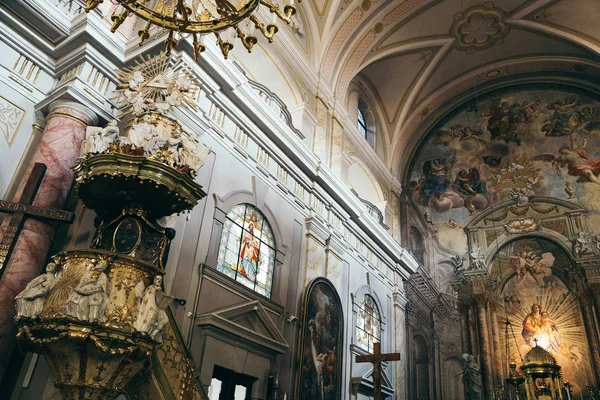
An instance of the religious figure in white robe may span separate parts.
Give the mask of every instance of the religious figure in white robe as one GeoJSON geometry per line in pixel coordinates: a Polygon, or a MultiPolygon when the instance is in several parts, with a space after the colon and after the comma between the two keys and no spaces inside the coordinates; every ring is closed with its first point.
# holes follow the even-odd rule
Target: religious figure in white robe
{"type": "Polygon", "coordinates": [[[46,273],[35,278],[29,282],[24,290],[15,297],[17,314],[16,317],[17,320],[23,317],[34,318],[38,318],[43,308],[44,302],[49,292],[54,286],[56,282],[55,274],[56,264],[50,262],[46,267],[46,273]]]}
{"type": "Polygon", "coordinates": [[[79,283],[73,290],[66,303],[66,314],[82,321],[99,321],[101,322],[105,320],[105,312],[107,301],[107,277],[104,271],[107,268],[108,264],[104,259],[95,264],[91,264],[87,272],[84,274],[79,283]]]}
{"type": "Polygon", "coordinates": [[[103,128],[99,127],[87,127],[86,132],[86,137],[83,142],[81,148],[81,154],[82,156],[89,153],[102,153],[109,148],[110,144],[118,140],[120,133],[116,119],[108,122],[107,126],[103,128]]]}
{"type": "Polygon", "coordinates": [[[171,303],[173,297],[165,294],[161,287],[163,280],[162,276],[158,275],[154,278],[153,283],[144,290],[144,284],[141,280],[136,287],[136,295],[140,300],[137,317],[133,325],[136,330],[148,334],[150,338],[158,342],[162,342],[162,332],[168,321],[168,317],[166,311],[167,306],[171,303]]]}

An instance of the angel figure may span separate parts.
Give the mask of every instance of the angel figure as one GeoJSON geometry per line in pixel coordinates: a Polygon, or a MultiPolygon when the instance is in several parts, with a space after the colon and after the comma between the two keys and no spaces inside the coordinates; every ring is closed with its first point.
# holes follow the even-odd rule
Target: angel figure
{"type": "Polygon", "coordinates": [[[539,275],[549,275],[548,269],[551,267],[555,259],[552,253],[544,253],[540,255],[537,253],[525,250],[521,250],[517,255],[510,256],[510,263],[511,269],[515,272],[517,283],[521,282],[528,274],[535,280],[538,285],[542,285],[542,281],[539,275]]]}
{"type": "Polygon", "coordinates": [[[56,282],[55,275],[56,263],[49,263],[46,267],[46,274],[38,276],[29,282],[24,290],[15,297],[17,314],[15,319],[17,320],[23,317],[32,318],[38,318],[43,308],[44,302],[49,292],[54,286],[56,282]]]}
{"type": "Polygon", "coordinates": [[[590,159],[586,151],[582,148],[573,149],[568,146],[564,146],[559,149],[559,155],[547,154],[543,154],[532,157],[528,161],[540,161],[551,162],[556,169],[556,174],[562,178],[562,173],[561,168],[568,167],[568,174],[572,176],[578,177],[577,182],[592,182],[600,185],[600,180],[597,175],[600,175],[600,158],[594,159],[590,159]]]}
{"type": "Polygon", "coordinates": [[[105,311],[108,297],[107,290],[108,279],[104,272],[108,266],[107,260],[100,260],[99,262],[91,264],[88,270],[83,276],[76,287],[74,288],[67,301],[65,307],[66,314],[82,321],[98,321],[102,322],[105,318],[105,311]]]}
{"type": "Polygon", "coordinates": [[[145,78],[142,72],[136,70],[133,74],[132,79],[128,82],[129,86],[129,88],[134,90],[138,90],[140,89],[140,85],[145,81],[145,78]]]}
{"type": "Polygon", "coordinates": [[[139,300],[138,311],[137,317],[133,325],[136,330],[148,334],[153,341],[162,342],[162,332],[168,321],[168,317],[165,310],[174,298],[164,293],[162,286],[163,279],[161,275],[157,275],[154,279],[152,284],[144,289],[145,284],[141,280],[135,287],[136,296],[139,300]]]}

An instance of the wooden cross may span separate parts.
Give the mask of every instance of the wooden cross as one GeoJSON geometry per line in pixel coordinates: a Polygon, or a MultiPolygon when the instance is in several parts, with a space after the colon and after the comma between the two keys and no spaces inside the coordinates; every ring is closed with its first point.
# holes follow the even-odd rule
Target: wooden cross
{"type": "Polygon", "coordinates": [[[395,353],[381,354],[381,344],[377,342],[373,344],[373,354],[361,355],[356,355],[356,362],[359,363],[369,362],[373,364],[373,382],[374,400],[381,400],[381,363],[384,361],[398,361],[401,359],[401,355],[399,353],[395,353]]]}
{"type": "Polygon", "coordinates": [[[0,201],[0,213],[7,213],[12,214],[3,236],[0,242],[0,279],[3,274],[24,224],[25,218],[30,217],[45,220],[65,222],[72,223],[74,218],[73,213],[65,211],[43,208],[31,205],[33,202],[44,176],[47,168],[45,164],[41,163],[35,163],[18,202],[0,201]]]}

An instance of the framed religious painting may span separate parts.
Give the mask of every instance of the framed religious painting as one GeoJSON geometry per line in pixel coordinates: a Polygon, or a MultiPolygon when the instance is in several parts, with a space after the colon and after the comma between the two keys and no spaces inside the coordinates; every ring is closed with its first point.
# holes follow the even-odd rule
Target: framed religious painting
{"type": "Polygon", "coordinates": [[[315,278],[307,287],[304,292],[299,349],[299,368],[297,375],[295,400],[337,400],[342,398],[343,341],[344,322],[342,306],[339,296],[332,283],[327,278],[315,278]]]}

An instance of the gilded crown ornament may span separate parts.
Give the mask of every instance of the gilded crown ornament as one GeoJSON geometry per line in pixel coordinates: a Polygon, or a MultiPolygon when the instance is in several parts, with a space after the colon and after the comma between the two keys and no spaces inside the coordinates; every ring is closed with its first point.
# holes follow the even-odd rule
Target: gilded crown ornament
{"type": "MultiPolygon", "coordinates": [[[[111,0],[121,5],[113,13],[111,19],[113,23],[110,31],[115,32],[128,16],[134,15],[143,20],[147,21],[145,27],[138,32],[140,46],[151,35],[150,28],[153,24],[169,32],[166,41],[166,53],[169,54],[180,38],[191,37],[196,60],[205,49],[203,41],[207,34],[214,34],[225,58],[233,47],[234,38],[237,37],[249,53],[258,40],[255,34],[257,28],[270,43],[278,29],[276,23],[278,19],[288,24],[296,11],[293,0],[286,0],[285,4],[279,4],[277,0],[153,0],[111,0]],[[261,21],[256,13],[260,6],[265,7],[272,15],[272,19],[268,21],[261,21]]],[[[91,11],[105,0],[87,0],[86,12],[91,11]]]]}

